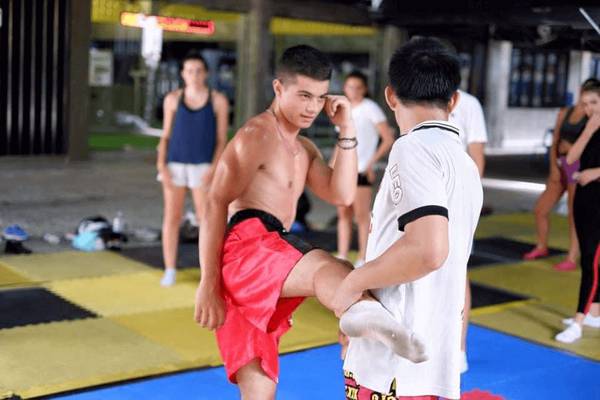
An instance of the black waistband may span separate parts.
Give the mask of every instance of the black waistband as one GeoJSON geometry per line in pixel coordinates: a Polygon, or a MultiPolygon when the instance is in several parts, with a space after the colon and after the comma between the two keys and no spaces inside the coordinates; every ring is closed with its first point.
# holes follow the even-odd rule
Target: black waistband
{"type": "Polygon", "coordinates": [[[276,217],[271,214],[261,210],[255,209],[245,209],[235,213],[230,219],[228,225],[228,229],[232,228],[237,224],[245,220],[252,218],[259,218],[261,221],[269,231],[285,231],[282,223],[276,217]]]}

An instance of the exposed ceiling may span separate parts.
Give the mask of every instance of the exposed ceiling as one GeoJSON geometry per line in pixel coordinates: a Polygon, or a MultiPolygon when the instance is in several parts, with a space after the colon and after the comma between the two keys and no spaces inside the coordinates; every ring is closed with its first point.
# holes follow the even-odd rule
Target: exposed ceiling
{"type": "Polygon", "coordinates": [[[201,0],[174,0],[172,1],[200,4],[207,8],[243,12],[247,12],[254,6],[261,4],[271,15],[276,16],[353,24],[391,24],[407,29],[409,34],[432,35],[473,42],[484,41],[491,39],[509,40],[521,46],[532,46],[546,48],[573,49],[582,49],[600,52],[600,35],[578,9],[583,8],[590,18],[600,26],[600,0],[521,0],[517,1],[503,0],[431,0],[427,1],[403,0],[201,0]]]}
{"type": "Polygon", "coordinates": [[[378,9],[370,11],[372,19],[378,23],[393,24],[408,29],[410,34],[432,34],[440,36],[456,36],[475,41],[492,38],[509,40],[524,46],[531,46],[551,48],[586,49],[600,52],[600,33],[596,32],[580,10],[581,7],[593,21],[600,25],[600,0],[592,1],[574,1],[532,0],[512,1],[484,0],[458,0],[436,3],[383,0],[378,9]]]}

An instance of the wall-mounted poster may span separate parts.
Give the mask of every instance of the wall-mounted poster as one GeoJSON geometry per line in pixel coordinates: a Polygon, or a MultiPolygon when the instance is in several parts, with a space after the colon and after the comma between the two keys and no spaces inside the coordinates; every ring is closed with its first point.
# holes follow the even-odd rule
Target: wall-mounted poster
{"type": "Polygon", "coordinates": [[[100,50],[92,48],[90,49],[89,74],[89,85],[97,87],[105,87],[113,85],[113,54],[111,50],[100,50]]]}

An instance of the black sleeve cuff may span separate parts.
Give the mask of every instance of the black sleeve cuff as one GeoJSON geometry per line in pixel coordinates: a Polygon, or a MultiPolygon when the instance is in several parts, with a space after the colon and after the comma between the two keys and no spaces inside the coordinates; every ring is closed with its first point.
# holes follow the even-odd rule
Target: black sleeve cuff
{"type": "Polygon", "coordinates": [[[448,212],[447,208],[440,206],[436,206],[430,205],[426,206],[420,207],[406,213],[398,218],[398,229],[403,232],[406,225],[422,217],[430,215],[439,215],[448,218],[448,212]]]}

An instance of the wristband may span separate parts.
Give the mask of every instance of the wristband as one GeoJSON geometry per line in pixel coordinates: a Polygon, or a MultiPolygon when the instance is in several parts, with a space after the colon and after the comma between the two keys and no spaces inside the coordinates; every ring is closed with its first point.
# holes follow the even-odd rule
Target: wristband
{"type": "Polygon", "coordinates": [[[358,143],[357,139],[354,137],[351,138],[347,137],[339,137],[337,140],[337,146],[344,150],[348,150],[353,149],[357,147],[358,143]]]}

